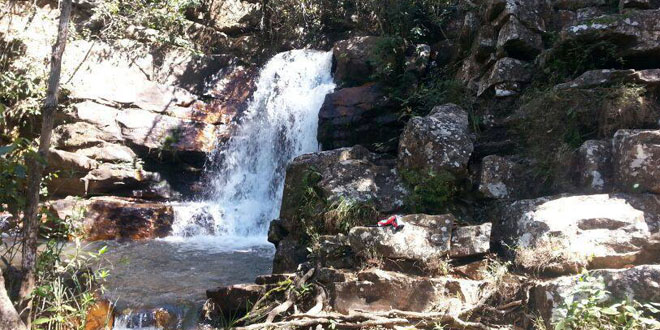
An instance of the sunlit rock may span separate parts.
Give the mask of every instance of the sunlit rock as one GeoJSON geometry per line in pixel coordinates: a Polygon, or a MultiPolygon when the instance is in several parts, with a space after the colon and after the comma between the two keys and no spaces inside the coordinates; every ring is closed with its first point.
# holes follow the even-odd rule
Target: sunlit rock
{"type": "Polygon", "coordinates": [[[50,201],[46,204],[53,213],[61,219],[67,219],[73,223],[75,227],[79,227],[84,238],[91,241],[121,239],[150,239],[167,236],[171,230],[171,226],[174,219],[172,207],[166,204],[152,203],[133,199],[114,197],[95,197],[87,200],[73,197],[60,200],[50,201]]]}
{"type": "Polygon", "coordinates": [[[384,258],[415,260],[425,262],[431,259],[443,258],[449,254],[453,225],[456,220],[453,215],[433,215],[415,214],[402,217],[403,228],[396,231],[392,228],[368,227],[356,227],[350,230],[349,237],[351,247],[358,255],[367,256],[371,253],[384,258]]]}
{"type": "Polygon", "coordinates": [[[607,191],[611,187],[612,173],[612,162],[611,143],[608,141],[594,140],[588,140],[577,150],[577,160],[578,182],[579,186],[586,192],[591,193],[602,193],[607,191]]]}
{"type": "Polygon", "coordinates": [[[643,196],[625,195],[585,195],[565,197],[559,196],[517,201],[503,207],[497,215],[498,219],[494,229],[494,240],[502,244],[507,248],[517,264],[531,271],[555,273],[578,273],[583,267],[594,268],[620,268],[626,265],[647,261],[650,249],[655,249],[652,230],[657,230],[658,217],[653,214],[658,200],[648,199],[643,196]]]}
{"type": "Polygon", "coordinates": [[[463,174],[467,169],[467,164],[474,149],[473,143],[469,130],[468,113],[454,103],[435,107],[427,117],[414,117],[408,122],[400,139],[398,157],[398,166],[402,169],[419,171],[425,173],[431,172],[438,173],[448,172],[456,174],[463,174]]]}
{"type": "Polygon", "coordinates": [[[660,193],[660,130],[618,130],[613,139],[614,169],[615,179],[618,186],[626,191],[660,193]]]}
{"type": "Polygon", "coordinates": [[[357,280],[335,284],[332,293],[332,308],[341,313],[348,313],[355,310],[361,310],[369,312],[386,311],[394,309],[418,312],[429,311],[433,309],[445,311],[449,314],[454,314],[461,309],[475,304],[479,301],[482,285],[486,282],[480,281],[457,279],[449,277],[432,278],[407,275],[395,272],[384,271],[377,269],[372,269],[357,273],[357,280]]]}

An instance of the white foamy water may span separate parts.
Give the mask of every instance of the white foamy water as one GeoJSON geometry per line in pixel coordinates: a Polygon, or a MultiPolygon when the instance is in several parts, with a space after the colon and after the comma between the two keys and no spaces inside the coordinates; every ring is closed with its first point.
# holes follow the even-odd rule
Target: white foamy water
{"type": "Polygon", "coordinates": [[[175,205],[175,219],[172,236],[168,240],[204,245],[211,243],[227,247],[239,248],[266,243],[268,223],[279,215],[286,166],[294,157],[318,150],[317,132],[319,111],[326,95],[334,90],[335,86],[331,75],[332,53],[309,50],[295,50],[276,55],[263,68],[258,78],[255,92],[246,112],[230,141],[215,153],[207,170],[212,172],[211,192],[205,200],[175,205]]]}

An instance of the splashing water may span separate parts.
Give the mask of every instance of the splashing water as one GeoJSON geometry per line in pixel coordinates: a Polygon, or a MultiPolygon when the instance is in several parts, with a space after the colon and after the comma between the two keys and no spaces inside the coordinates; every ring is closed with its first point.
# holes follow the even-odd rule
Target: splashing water
{"type": "Polygon", "coordinates": [[[276,55],[265,66],[260,73],[253,98],[237,130],[227,144],[213,154],[211,165],[206,169],[215,173],[211,184],[212,190],[207,200],[175,205],[175,221],[173,227],[173,240],[195,237],[197,241],[214,241],[224,245],[264,243],[269,221],[279,216],[286,165],[296,156],[318,150],[317,132],[319,111],[326,95],[334,90],[335,86],[331,75],[332,53],[307,50],[295,50],[276,55]]]}

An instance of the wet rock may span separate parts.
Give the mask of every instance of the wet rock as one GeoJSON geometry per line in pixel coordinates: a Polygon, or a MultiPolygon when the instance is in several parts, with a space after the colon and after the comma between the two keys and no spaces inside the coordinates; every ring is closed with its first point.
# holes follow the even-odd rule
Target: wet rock
{"type": "Polygon", "coordinates": [[[214,289],[210,289],[206,291],[207,298],[211,300],[221,312],[227,317],[243,316],[248,312],[250,307],[254,305],[266,292],[266,286],[253,284],[240,284],[224,287],[219,287],[214,289]]]}
{"type": "Polygon", "coordinates": [[[284,273],[296,271],[299,264],[307,261],[309,252],[304,244],[300,242],[299,238],[290,238],[288,237],[276,243],[276,252],[273,259],[273,273],[284,273]]]}
{"type": "Polygon", "coordinates": [[[402,126],[398,119],[398,109],[391,100],[386,97],[379,85],[372,83],[356,87],[340,89],[326,96],[324,103],[319,112],[319,120],[318,139],[322,146],[323,150],[330,150],[345,147],[351,147],[358,144],[366,146],[372,150],[387,151],[396,145],[402,126]],[[387,146],[378,148],[375,144],[383,144],[387,146]]]}
{"type": "MultiPolygon", "coordinates": [[[[589,273],[593,280],[593,285],[608,291],[607,300],[604,304],[622,300],[633,300],[641,302],[652,302],[660,300],[660,265],[644,265],[622,270],[614,270],[610,269],[593,271],[589,273]]],[[[530,307],[544,319],[548,327],[565,316],[566,311],[562,307],[563,302],[572,297],[579,300],[584,298],[575,295],[575,284],[581,276],[567,276],[554,279],[536,285],[530,292],[530,307]]]]}
{"type": "Polygon", "coordinates": [[[100,300],[90,307],[86,314],[85,321],[85,330],[112,329],[114,321],[114,312],[112,304],[106,300],[100,300]]]}
{"type": "Polygon", "coordinates": [[[480,179],[478,189],[485,197],[490,198],[498,199],[521,198],[530,194],[530,181],[526,172],[527,166],[522,162],[516,160],[510,157],[505,157],[494,155],[490,155],[483,158],[481,168],[480,179]]]}
{"type": "Polygon", "coordinates": [[[532,72],[528,63],[509,57],[505,57],[497,61],[485,75],[479,85],[478,96],[482,95],[488,91],[493,90],[496,97],[504,97],[516,95],[520,92],[524,84],[530,81],[532,76],[532,72]]]}
{"type": "Polygon", "coordinates": [[[430,172],[439,173],[448,172],[456,174],[461,174],[465,173],[469,159],[474,149],[472,140],[469,132],[468,113],[454,103],[435,107],[427,117],[413,117],[406,126],[400,140],[398,158],[398,166],[403,169],[420,171],[426,173],[430,172]]]}
{"type": "Polygon", "coordinates": [[[561,32],[560,42],[573,41],[581,43],[593,43],[608,40],[617,46],[617,56],[621,56],[626,63],[631,63],[627,66],[634,68],[657,68],[657,60],[660,53],[660,33],[657,29],[657,23],[660,18],[660,10],[636,10],[633,14],[618,14],[601,16],[597,18],[580,22],[566,28],[561,32]]]}
{"type": "Polygon", "coordinates": [[[612,173],[612,152],[610,141],[594,140],[588,140],[578,149],[577,154],[578,182],[579,186],[587,193],[601,193],[605,192],[611,187],[612,173]]]}
{"type": "Polygon", "coordinates": [[[559,84],[554,87],[556,90],[560,90],[574,88],[582,88],[582,89],[619,84],[638,84],[648,86],[652,88],[660,86],[660,69],[634,70],[611,70],[608,69],[604,70],[594,70],[588,71],[572,81],[565,83],[559,84]]]}
{"type": "Polygon", "coordinates": [[[476,304],[479,298],[480,287],[484,282],[469,280],[463,280],[446,277],[436,278],[419,277],[393,272],[374,269],[358,273],[357,280],[335,284],[331,294],[331,303],[334,310],[345,314],[355,310],[361,310],[369,312],[386,311],[394,309],[418,312],[428,311],[435,307],[441,310],[447,309],[448,314],[453,314],[462,308],[476,304]]]}
{"type": "Polygon", "coordinates": [[[363,37],[357,37],[337,42],[333,48],[333,52],[335,63],[334,79],[342,86],[356,86],[368,82],[375,69],[371,59],[381,38],[373,36],[367,36],[363,37]]]}
{"type": "Polygon", "coordinates": [[[609,4],[608,0],[553,0],[552,3],[556,8],[574,10],[582,9],[588,7],[597,7],[610,5],[609,4]]]}
{"type": "Polygon", "coordinates": [[[543,44],[540,34],[533,32],[522,24],[515,16],[511,16],[501,29],[498,36],[497,45],[498,54],[502,57],[508,56],[509,57],[527,61],[532,60],[543,50],[543,44]]]}
{"type": "Polygon", "coordinates": [[[456,219],[451,215],[432,215],[417,214],[404,216],[402,222],[406,225],[396,232],[390,228],[366,227],[355,227],[350,230],[349,237],[351,248],[358,254],[364,256],[368,253],[372,253],[380,257],[395,259],[402,259],[422,261],[444,257],[449,254],[453,225],[456,219]]]}
{"type": "Polygon", "coordinates": [[[651,236],[650,223],[657,221],[652,213],[648,214],[632,205],[650,201],[642,201],[642,197],[631,195],[584,195],[567,197],[559,196],[517,201],[503,207],[497,215],[499,221],[495,226],[493,233],[493,240],[510,247],[510,252],[517,264],[529,270],[553,273],[576,273],[584,267],[593,268],[618,268],[643,261],[651,236]]]}
{"type": "Polygon", "coordinates": [[[172,207],[166,204],[150,203],[133,199],[114,197],[95,197],[87,200],[73,197],[69,197],[65,199],[48,202],[49,209],[61,219],[69,218],[75,223],[81,223],[84,238],[91,241],[121,239],[148,239],[167,236],[170,232],[174,217],[172,207]]]}
{"type": "Polygon", "coordinates": [[[468,226],[455,228],[452,232],[451,237],[451,246],[449,255],[453,258],[459,258],[480,255],[488,253],[490,250],[490,241],[492,225],[491,223],[485,223],[478,226],[468,226]]]}
{"type": "Polygon", "coordinates": [[[660,193],[660,130],[618,130],[613,139],[614,176],[617,184],[621,189],[627,191],[660,193]]]}

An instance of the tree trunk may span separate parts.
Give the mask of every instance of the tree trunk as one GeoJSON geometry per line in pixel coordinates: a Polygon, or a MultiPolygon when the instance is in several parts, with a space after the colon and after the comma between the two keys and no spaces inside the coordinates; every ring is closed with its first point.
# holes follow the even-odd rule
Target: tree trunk
{"type": "MultiPolygon", "coordinates": [[[[22,268],[23,274],[19,296],[21,311],[28,306],[28,302],[35,285],[35,269],[37,254],[38,234],[40,223],[38,216],[39,196],[41,183],[50,144],[55,115],[57,109],[62,59],[68,36],[68,29],[72,6],[72,0],[62,0],[57,39],[51,57],[51,67],[48,82],[46,98],[42,110],[42,121],[40,141],[38,154],[27,158],[28,171],[27,196],[27,202],[23,222],[23,245],[22,268]]],[[[22,318],[27,319],[24,313],[22,318]]]]}
{"type": "Polygon", "coordinates": [[[25,325],[24,325],[15,309],[15,308],[8,296],[7,292],[5,288],[4,278],[1,269],[0,271],[0,329],[11,329],[22,330],[26,329],[25,325]]]}

